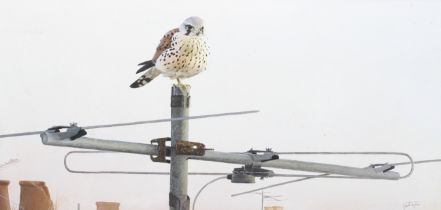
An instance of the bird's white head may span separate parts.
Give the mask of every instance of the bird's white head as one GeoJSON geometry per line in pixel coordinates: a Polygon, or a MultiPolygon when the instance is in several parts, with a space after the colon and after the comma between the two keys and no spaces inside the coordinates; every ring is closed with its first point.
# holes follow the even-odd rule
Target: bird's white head
{"type": "Polygon", "coordinates": [[[184,20],[179,29],[180,32],[187,36],[203,36],[204,34],[204,26],[203,19],[200,19],[202,18],[196,16],[192,16],[184,20]]]}

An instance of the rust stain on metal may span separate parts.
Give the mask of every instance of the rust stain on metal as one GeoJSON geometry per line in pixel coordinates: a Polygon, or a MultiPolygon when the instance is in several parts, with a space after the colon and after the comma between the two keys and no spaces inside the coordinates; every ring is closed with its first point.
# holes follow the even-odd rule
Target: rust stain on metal
{"type": "Polygon", "coordinates": [[[177,141],[176,142],[176,154],[179,155],[186,155],[203,156],[205,153],[205,145],[201,143],[195,142],[185,141],[179,140],[177,141]]]}
{"type": "Polygon", "coordinates": [[[151,160],[154,162],[159,162],[170,163],[170,159],[165,158],[171,155],[171,149],[174,149],[176,151],[175,155],[182,155],[203,156],[205,153],[205,145],[201,143],[179,140],[176,141],[176,147],[172,148],[166,145],[166,142],[171,141],[171,138],[167,137],[163,138],[160,138],[151,140],[151,144],[159,146],[158,147],[158,155],[150,155],[151,160]]]}

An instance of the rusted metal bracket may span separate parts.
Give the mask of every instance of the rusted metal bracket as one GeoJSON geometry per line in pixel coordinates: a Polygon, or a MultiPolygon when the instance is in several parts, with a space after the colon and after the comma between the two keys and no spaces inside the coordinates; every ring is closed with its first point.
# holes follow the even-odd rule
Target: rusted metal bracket
{"type": "MultiPolygon", "coordinates": [[[[201,143],[195,142],[185,141],[181,140],[177,140],[175,149],[176,153],[174,154],[178,155],[182,155],[203,156],[205,153],[205,145],[201,143]]],[[[150,157],[153,162],[157,162],[170,163],[170,160],[165,157],[172,155],[171,154],[171,147],[167,146],[165,142],[171,141],[171,137],[166,137],[164,138],[160,138],[151,140],[151,144],[157,146],[158,150],[158,155],[150,155],[150,157]]]]}
{"type": "Polygon", "coordinates": [[[166,146],[166,142],[168,141],[172,141],[170,137],[166,137],[164,138],[160,138],[151,140],[151,144],[159,146],[158,147],[158,155],[150,155],[150,157],[153,162],[157,162],[170,163],[170,160],[165,158],[167,157],[165,156],[170,156],[170,152],[169,147],[166,146]]]}
{"type": "Polygon", "coordinates": [[[203,156],[205,153],[205,145],[201,143],[195,142],[185,141],[181,140],[177,140],[176,143],[176,155],[186,155],[199,156],[203,156]]]}

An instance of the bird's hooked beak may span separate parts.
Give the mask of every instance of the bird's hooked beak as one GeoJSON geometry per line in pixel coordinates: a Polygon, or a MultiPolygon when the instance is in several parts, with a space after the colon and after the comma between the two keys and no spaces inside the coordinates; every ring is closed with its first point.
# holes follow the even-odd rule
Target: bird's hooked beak
{"type": "Polygon", "coordinates": [[[198,36],[202,34],[203,36],[204,32],[204,27],[199,28],[201,29],[195,34],[198,36]]]}

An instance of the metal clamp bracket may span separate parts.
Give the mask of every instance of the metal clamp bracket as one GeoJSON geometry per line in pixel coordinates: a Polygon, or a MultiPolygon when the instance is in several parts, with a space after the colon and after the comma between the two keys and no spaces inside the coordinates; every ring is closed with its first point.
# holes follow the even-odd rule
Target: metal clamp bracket
{"type": "MultiPolygon", "coordinates": [[[[201,143],[186,141],[181,140],[177,140],[176,143],[175,149],[176,153],[174,154],[178,155],[182,155],[203,156],[205,153],[205,145],[201,143]]],[[[166,142],[172,141],[170,137],[166,137],[164,138],[160,138],[151,140],[151,144],[153,145],[157,145],[158,147],[158,155],[150,155],[150,157],[153,162],[157,162],[170,163],[170,160],[165,157],[172,155],[171,154],[171,147],[167,146],[166,142]]]]}
{"type": "Polygon", "coordinates": [[[256,167],[251,165],[246,165],[239,168],[234,168],[233,173],[227,176],[227,179],[230,179],[232,183],[255,183],[255,178],[258,177],[261,179],[274,176],[274,172],[271,170],[264,169],[260,167],[256,167]]]}
{"type": "Polygon", "coordinates": [[[167,157],[165,156],[170,156],[170,151],[169,147],[166,146],[166,142],[168,141],[172,141],[170,137],[166,137],[164,138],[160,138],[151,140],[151,144],[159,146],[158,147],[158,155],[150,155],[150,157],[153,162],[157,162],[170,163],[170,160],[165,158],[167,157]]]}
{"type": "Polygon", "coordinates": [[[395,167],[396,166],[386,163],[384,164],[372,164],[369,166],[365,168],[370,168],[374,170],[377,173],[385,173],[394,169],[395,167]]]}
{"type": "Polygon", "coordinates": [[[272,149],[268,148],[265,150],[257,150],[251,149],[245,153],[249,155],[250,155],[254,163],[250,164],[254,167],[260,167],[261,163],[264,162],[279,159],[279,155],[275,152],[272,151],[272,149]]]}
{"type": "Polygon", "coordinates": [[[55,126],[50,128],[45,131],[46,133],[50,133],[51,137],[58,140],[67,140],[65,139],[75,140],[86,135],[87,133],[83,128],[79,127],[78,127],[76,123],[72,123],[68,126],[55,126]]]}
{"type": "Polygon", "coordinates": [[[205,153],[205,145],[201,143],[195,142],[185,141],[181,140],[177,140],[176,143],[176,155],[186,155],[199,156],[203,156],[205,153]]]}

